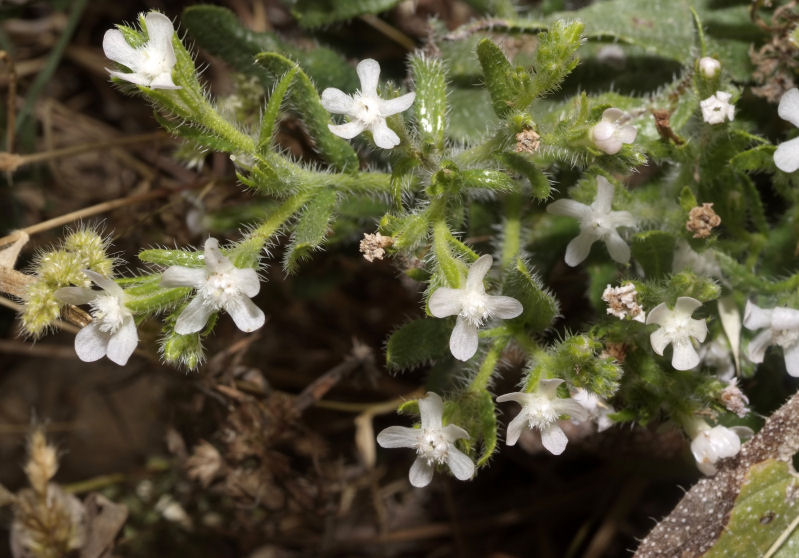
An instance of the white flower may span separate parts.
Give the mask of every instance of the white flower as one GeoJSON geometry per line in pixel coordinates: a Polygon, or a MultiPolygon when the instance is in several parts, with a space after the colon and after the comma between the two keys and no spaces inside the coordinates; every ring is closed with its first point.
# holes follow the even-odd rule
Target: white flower
{"type": "Polygon", "coordinates": [[[724,335],[719,335],[711,341],[701,346],[698,352],[701,360],[706,366],[716,369],[716,373],[719,378],[727,382],[734,381],[736,371],[729,343],[724,335]]]}
{"type": "Polygon", "coordinates": [[[722,123],[726,120],[733,121],[735,112],[734,105],[729,102],[732,94],[718,90],[715,95],[712,95],[706,99],[702,100],[700,103],[703,119],[707,123],[713,125],[722,123]]]}
{"type": "Polygon", "coordinates": [[[763,309],[748,300],[744,312],[744,326],[748,329],[753,330],[765,328],[749,342],[748,351],[748,357],[754,364],[763,362],[766,348],[771,345],[778,345],[783,348],[785,364],[789,374],[794,377],[799,377],[799,310],[785,307],[777,307],[770,309],[763,309]]]}
{"type": "Polygon", "coordinates": [[[360,80],[361,89],[351,96],[335,88],[327,88],[322,92],[321,101],[322,106],[331,113],[348,115],[352,120],[343,125],[327,125],[333,134],[348,140],[367,130],[371,132],[376,145],[384,149],[391,149],[400,143],[400,139],[395,132],[387,126],[386,117],[405,111],[411,106],[415,99],[415,93],[411,92],[394,99],[386,100],[380,98],[377,93],[377,88],[380,71],[379,63],[372,59],[365,59],[358,64],[356,70],[360,80]]]}
{"type": "Polygon", "coordinates": [[[699,69],[701,74],[707,79],[712,79],[716,77],[721,69],[721,65],[720,61],[714,58],[710,57],[703,57],[699,59],[699,69]]]}
{"type": "Polygon", "coordinates": [[[471,459],[456,447],[455,442],[460,439],[468,439],[469,435],[463,428],[452,424],[442,426],[443,403],[440,397],[432,392],[428,392],[425,397],[418,400],[421,422],[421,428],[411,428],[399,426],[391,426],[381,431],[377,437],[377,443],[384,448],[412,448],[416,450],[417,456],[409,471],[409,480],[414,487],[425,487],[431,482],[435,466],[446,463],[453,475],[459,480],[468,480],[473,476],[475,467],[471,459]]]}
{"type": "Polygon", "coordinates": [[[638,322],[644,323],[646,314],[637,302],[637,292],[633,283],[629,282],[619,287],[613,288],[608,284],[602,295],[602,300],[608,303],[607,313],[622,319],[629,317],[638,322]]]}
{"type": "Polygon", "coordinates": [[[722,275],[721,268],[713,251],[709,250],[705,250],[701,253],[694,251],[686,240],[681,238],[677,240],[675,248],[672,265],[672,272],[677,273],[687,269],[699,275],[721,279],[722,275]]]}
{"type": "Polygon", "coordinates": [[[568,440],[565,434],[557,422],[562,415],[570,415],[572,419],[583,420],[588,419],[589,413],[580,403],[571,398],[557,398],[557,392],[558,386],[565,381],[561,379],[545,379],[539,381],[538,390],[532,393],[515,392],[502,395],[496,398],[498,402],[514,401],[522,405],[522,409],[516,417],[508,424],[506,442],[510,446],[515,445],[525,427],[540,430],[542,443],[544,447],[554,455],[560,455],[565,450],[568,440]]]}
{"type": "Polygon", "coordinates": [[[704,422],[702,427],[691,443],[691,450],[700,471],[706,475],[714,475],[717,470],[716,465],[720,460],[737,455],[741,448],[741,438],[751,437],[752,431],[746,427],[735,427],[729,428],[719,425],[711,428],[704,422]]]}
{"type": "MultiPolygon", "coordinates": [[[[784,172],[791,173],[799,169],[799,137],[779,144],[773,156],[775,165],[784,172]]],[[[799,127],[799,89],[793,87],[782,95],[778,108],[778,115],[783,119],[788,121],[795,126],[799,127]]]]}
{"type": "Polygon", "coordinates": [[[74,346],[78,357],[85,362],[94,362],[106,356],[114,363],[124,366],[138,344],[138,335],[132,312],[125,305],[127,297],[122,288],[109,278],[90,270],[84,270],[84,274],[103,290],[98,291],[85,287],[67,287],[58,289],[55,293],[56,298],[63,303],[76,305],[89,304],[93,321],[81,329],[76,336],[74,346]]]}
{"type": "Polygon", "coordinates": [[[590,135],[595,146],[602,151],[611,155],[618,153],[621,149],[623,144],[627,144],[631,143],[636,139],[637,132],[636,128],[631,125],[620,125],[627,113],[617,108],[608,108],[603,112],[601,121],[592,128],[590,135]]]}
{"type": "Polygon", "coordinates": [[[595,421],[597,425],[597,431],[601,432],[613,426],[614,422],[608,415],[616,412],[614,408],[606,401],[594,393],[588,391],[583,388],[579,388],[571,392],[572,399],[580,404],[588,412],[588,418],[595,421]]]}
{"type": "Polygon", "coordinates": [[[106,31],[103,40],[103,49],[106,57],[130,69],[131,73],[108,70],[112,76],[140,85],[157,89],[181,89],[172,81],[172,70],[176,63],[176,58],[172,42],[174,31],[173,25],[169,18],[159,12],[151,11],[146,15],[144,24],[149,40],[137,49],[128,44],[120,30],[114,29],[106,31]]]}
{"type": "Polygon", "coordinates": [[[700,358],[690,339],[695,338],[700,342],[704,341],[708,331],[706,321],[691,318],[692,313],[703,304],[699,301],[690,297],[678,297],[673,310],[669,309],[665,303],[661,303],[649,312],[646,322],[647,325],[656,324],[662,326],[650,335],[650,341],[653,349],[657,354],[662,356],[667,345],[672,344],[673,349],[672,366],[677,370],[688,370],[699,364],[700,358]]]}
{"type": "Polygon", "coordinates": [[[430,311],[433,316],[440,318],[457,315],[456,324],[451,335],[449,344],[452,355],[457,359],[463,361],[469,360],[476,352],[478,347],[478,329],[490,318],[510,319],[519,316],[523,310],[522,304],[512,297],[486,295],[483,279],[491,268],[493,259],[490,255],[483,255],[470,266],[464,288],[457,289],[442,287],[433,292],[428,302],[430,311]]]}
{"type": "Polygon", "coordinates": [[[575,218],[580,221],[580,234],[568,244],[565,256],[565,262],[570,266],[576,266],[587,257],[594,242],[600,240],[604,242],[612,259],[620,263],[628,263],[630,256],[630,248],[616,231],[617,227],[625,226],[630,227],[635,226],[635,219],[628,211],[611,211],[611,205],[614,192],[614,188],[603,176],[597,176],[597,193],[594,202],[589,206],[570,199],[560,199],[547,206],[547,213],[575,218]]]}
{"type": "Polygon", "coordinates": [[[198,290],[196,295],[177,318],[174,329],[176,333],[183,335],[194,333],[202,330],[211,314],[221,309],[230,314],[236,325],[241,331],[250,332],[259,328],[265,323],[265,315],[250,299],[258,294],[260,287],[259,279],[255,270],[250,268],[237,268],[220,252],[217,239],[210,238],[205,241],[204,252],[205,268],[192,268],[181,266],[172,266],[165,270],[161,279],[161,287],[192,287],[198,290]]]}

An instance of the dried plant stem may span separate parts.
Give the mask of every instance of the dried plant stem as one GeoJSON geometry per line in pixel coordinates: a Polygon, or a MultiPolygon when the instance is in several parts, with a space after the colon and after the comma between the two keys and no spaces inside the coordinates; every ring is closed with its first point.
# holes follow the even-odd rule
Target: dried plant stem
{"type": "Polygon", "coordinates": [[[417,48],[415,42],[409,37],[394,27],[372,14],[365,14],[360,16],[360,19],[393,41],[409,51],[413,51],[417,48]]]}

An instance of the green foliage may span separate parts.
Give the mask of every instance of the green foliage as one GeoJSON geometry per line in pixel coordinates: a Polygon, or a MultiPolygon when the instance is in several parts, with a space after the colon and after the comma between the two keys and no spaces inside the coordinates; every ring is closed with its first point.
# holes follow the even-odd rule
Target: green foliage
{"type": "Polygon", "coordinates": [[[319,248],[326,238],[333,215],[339,202],[339,197],[335,190],[329,189],[317,191],[311,200],[306,205],[297,218],[289,245],[284,255],[283,265],[287,273],[292,273],[297,270],[299,262],[309,258],[311,252],[319,248]]]}
{"type": "Polygon", "coordinates": [[[519,257],[515,262],[512,268],[507,271],[502,288],[502,294],[518,299],[522,304],[525,311],[519,316],[508,323],[514,327],[518,327],[527,332],[540,332],[549,327],[559,312],[559,306],[557,301],[544,287],[540,280],[532,271],[527,263],[519,257]]]}
{"type": "Polygon", "coordinates": [[[458,425],[467,430],[471,435],[470,439],[465,442],[469,453],[474,455],[477,467],[485,466],[497,447],[497,422],[495,405],[493,395],[488,391],[484,389],[477,391],[470,390],[461,393],[447,403],[445,415],[447,422],[458,425]]]}
{"type": "Polygon", "coordinates": [[[290,0],[292,14],[304,28],[315,28],[350,19],[365,14],[374,14],[382,12],[391,8],[399,2],[399,0],[352,0],[343,2],[339,0],[290,0]]]}
{"type": "Polygon", "coordinates": [[[576,55],[576,51],[581,42],[581,36],[585,27],[583,23],[579,21],[568,22],[563,20],[556,20],[549,27],[547,31],[539,35],[539,42],[533,67],[534,73],[531,86],[531,96],[535,98],[557,90],[562,82],[574,69],[579,61],[576,55]]]}
{"type": "Polygon", "coordinates": [[[522,104],[530,85],[530,75],[522,68],[513,68],[499,47],[488,39],[484,39],[477,45],[477,54],[482,67],[486,86],[491,96],[493,109],[499,118],[504,118],[515,108],[525,108],[522,104]]]}
{"type": "Polygon", "coordinates": [[[641,266],[647,278],[661,278],[671,271],[674,252],[675,239],[673,235],[665,231],[653,230],[635,234],[632,241],[631,250],[632,255],[641,266]]]}
{"type": "Polygon", "coordinates": [[[424,151],[433,150],[439,153],[444,147],[445,132],[447,125],[447,106],[446,71],[441,61],[417,55],[411,58],[410,65],[415,87],[416,97],[413,108],[417,127],[424,151]]]}
{"type": "Polygon", "coordinates": [[[386,346],[386,361],[389,368],[399,370],[405,370],[425,364],[432,360],[440,357],[448,352],[448,342],[452,330],[452,326],[449,320],[426,318],[410,321],[398,329],[390,336],[386,346]]]}

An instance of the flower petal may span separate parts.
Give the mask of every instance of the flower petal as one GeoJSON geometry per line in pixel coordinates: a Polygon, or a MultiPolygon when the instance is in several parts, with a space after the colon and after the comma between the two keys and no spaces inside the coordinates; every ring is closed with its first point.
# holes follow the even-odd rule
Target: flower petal
{"type": "Polygon", "coordinates": [[[772,333],[770,329],[763,330],[749,342],[748,349],[748,357],[751,362],[756,363],[762,363],[764,359],[766,348],[772,344],[773,344],[772,333]]]}
{"type": "Polygon", "coordinates": [[[55,298],[60,302],[65,304],[80,305],[86,304],[93,300],[97,297],[98,292],[86,287],[64,287],[56,290],[54,293],[55,298]]]}
{"type": "Polygon", "coordinates": [[[750,301],[747,300],[744,313],[744,327],[751,330],[759,329],[771,326],[773,309],[763,309],[750,301]]]}
{"type": "Polygon", "coordinates": [[[646,325],[657,324],[662,325],[664,321],[671,313],[665,303],[661,303],[648,312],[646,321],[646,325]]]}
{"type": "Polygon", "coordinates": [[[452,355],[457,359],[462,361],[466,361],[473,357],[477,350],[478,346],[478,333],[476,327],[460,316],[458,316],[455,326],[451,335],[449,344],[452,355]]]}
{"type": "Polygon", "coordinates": [[[232,277],[239,291],[246,296],[250,298],[255,297],[258,293],[260,289],[260,280],[256,271],[251,268],[238,268],[234,267],[229,273],[232,277]]]}
{"type": "Polygon", "coordinates": [[[527,420],[526,413],[521,411],[508,423],[506,439],[506,445],[510,446],[514,446],[527,425],[527,420]]]}
{"type": "Polygon", "coordinates": [[[353,98],[337,88],[327,88],[322,92],[321,99],[321,105],[328,111],[335,114],[350,114],[353,108],[354,102],[353,98]]]}
{"type": "Polygon", "coordinates": [[[466,281],[466,290],[477,290],[484,293],[483,280],[492,267],[493,259],[490,254],[484,254],[477,259],[469,268],[466,281]]]}
{"type": "Polygon", "coordinates": [[[329,130],[335,135],[345,139],[351,139],[363,132],[365,127],[360,121],[356,120],[340,125],[336,125],[328,124],[329,130]]]}
{"type": "Polygon", "coordinates": [[[206,268],[193,268],[177,266],[171,266],[164,271],[162,275],[160,285],[167,288],[178,287],[191,287],[198,288],[204,284],[206,280],[206,268]]]}
{"type": "Polygon", "coordinates": [[[109,336],[100,330],[98,322],[92,322],[80,330],[75,337],[74,347],[77,355],[80,360],[86,362],[93,362],[103,358],[106,354],[109,336]]]}
{"type": "Polygon", "coordinates": [[[784,359],[787,372],[793,377],[799,377],[799,342],[788,348],[784,348],[784,359]]]}
{"type": "Polygon", "coordinates": [[[771,327],[778,330],[792,330],[799,329],[799,311],[791,308],[781,307],[775,307],[773,310],[771,320],[771,327]]]}
{"type": "Polygon", "coordinates": [[[676,340],[672,344],[673,351],[672,358],[672,367],[677,370],[689,370],[697,366],[700,362],[700,358],[689,338],[681,338],[676,340]]]}
{"type": "Polygon", "coordinates": [[[703,320],[691,319],[685,326],[683,331],[687,335],[694,338],[701,343],[705,340],[708,332],[707,323],[703,320]]]}
{"type": "Polygon", "coordinates": [[[411,428],[400,426],[391,426],[382,430],[376,438],[377,444],[384,448],[416,448],[418,444],[420,431],[419,429],[411,428]]]}
{"type": "Polygon", "coordinates": [[[406,111],[413,104],[416,95],[414,91],[393,99],[387,100],[380,99],[379,110],[381,116],[386,117],[406,111]]]}
{"type": "Polygon", "coordinates": [[[781,118],[790,122],[795,126],[799,127],[799,89],[793,88],[783,94],[780,100],[778,108],[778,114],[781,118]]]}
{"type": "Polygon", "coordinates": [[[459,480],[463,481],[471,479],[474,473],[475,466],[472,460],[466,455],[454,446],[448,447],[447,463],[453,475],[459,480]]]}
{"type": "Polygon", "coordinates": [[[148,36],[148,44],[160,54],[164,57],[164,61],[169,65],[175,65],[176,59],[172,43],[172,37],[174,33],[174,28],[170,19],[163,14],[155,11],[150,11],[145,17],[145,25],[148,36]]]}
{"type": "Polygon", "coordinates": [[[428,305],[431,314],[435,317],[442,318],[458,314],[462,308],[462,298],[465,292],[461,289],[455,289],[444,287],[438,287],[429,298],[428,305]]]}
{"type": "Polygon", "coordinates": [[[619,263],[626,263],[629,261],[631,253],[629,246],[614,229],[604,240],[609,254],[613,260],[619,263]]]}
{"type": "Polygon", "coordinates": [[[375,60],[370,58],[360,61],[356,68],[357,73],[359,78],[361,87],[360,90],[363,95],[377,97],[377,88],[380,72],[380,64],[375,60]]]}
{"type": "Polygon", "coordinates": [[[200,296],[195,296],[181,313],[175,322],[174,331],[181,335],[188,335],[199,331],[204,328],[211,314],[215,312],[215,308],[212,305],[206,304],[200,296]]]}
{"type": "Polygon", "coordinates": [[[690,297],[678,297],[674,307],[674,311],[684,315],[689,316],[697,309],[702,306],[702,302],[694,298],[690,297]]]}
{"type": "Polygon", "coordinates": [[[562,454],[566,447],[568,442],[568,439],[562,429],[556,423],[545,428],[541,432],[542,446],[554,455],[558,455],[562,454]]]}
{"type": "Polygon", "coordinates": [[[592,245],[597,239],[595,235],[581,232],[578,236],[571,240],[567,246],[564,260],[568,266],[575,267],[585,260],[589,253],[592,245]]]}
{"type": "Polygon", "coordinates": [[[602,114],[601,120],[604,121],[614,123],[620,119],[625,113],[620,108],[611,107],[604,110],[602,114]]]}
{"type": "Polygon", "coordinates": [[[112,335],[108,341],[107,350],[107,357],[113,362],[121,366],[124,366],[134,351],[138,343],[138,335],[134,319],[128,316],[123,322],[122,326],[112,335]]]}
{"type": "Polygon", "coordinates": [[[120,298],[124,295],[123,289],[114,281],[112,279],[91,270],[84,270],[83,273],[98,286],[104,290],[108,294],[120,298]]]}
{"type": "Polygon", "coordinates": [[[151,85],[151,79],[147,75],[140,73],[136,72],[132,73],[127,73],[109,70],[108,70],[110,75],[137,85],[148,87],[151,85]]]}
{"type": "Polygon", "coordinates": [[[154,89],[181,89],[181,87],[174,84],[173,79],[172,81],[171,71],[165,72],[158,75],[150,81],[149,86],[154,89]]]}
{"type": "Polygon", "coordinates": [[[234,267],[228,258],[220,251],[218,240],[210,236],[205,242],[204,247],[204,259],[206,267],[210,272],[228,271],[234,267]]]}
{"type": "Polygon", "coordinates": [[[590,207],[574,200],[564,198],[556,201],[548,205],[546,209],[547,213],[579,219],[581,219],[590,213],[590,207]]]}
{"type": "Polygon", "coordinates": [[[256,330],[263,326],[265,322],[265,313],[256,305],[247,296],[240,294],[241,295],[231,297],[224,306],[225,311],[229,314],[238,328],[244,332],[251,332],[256,330]]]}
{"type": "Polygon", "coordinates": [[[577,401],[571,398],[565,399],[555,398],[552,402],[552,407],[561,415],[568,415],[572,420],[581,421],[587,420],[590,415],[589,411],[577,401]]]}
{"type": "Polygon", "coordinates": [[[410,468],[409,475],[409,480],[412,486],[420,488],[427,486],[432,480],[434,470],[432,465],[428,464],[426,460],[421,457],[417,457],[410,468]]]}
{"type": "Polygon", "coordinates": [[[385,149],[391,149],[400,143],[400,137],[392,130],[388,126],[385,119],[379,119],[372,125],[371,130],[375,144],[379,147],[385,149]]]}
{"type": "Polygon", "coordinates": [[[453,424],[449,424],[442,429],[444,435],[449,442],[454,442],[460,439],[469,439],[470,437],[469,433],[461,427],[453,424]]]}
{"type": "Polygon", "coordinates": [[[134,71],[138,67],[139,54],[136,49],[129,45],[120,31],[116,29],[112,29],[105,32],[103,39],[103,50],[106,57],[134,71]]]}
{"type": "Polygon", "coordinates": [[[487,304],[490,314],[495,317],[502,319],[512,319],[522,314],[523,310],[523,306],[517,299],[506,296],[487,296],[487,304]]]}
{"type": "Polygon", "coordinates": [[[596,180],[597,184],[597,193],[594,201],[591,205],[593,210],[602,213],[609,213],[611,210],[611,206],[614,195],[614,186],[603,176],[599,175],[596,180]]]}
{"type": "Polygon", "coordinates": [[[513,392],[505,394],[496,397],[496,401],[500,403],[511,401],[516,402],[523,406],[528,403],[531,397],[531,394],[523,392],[513,392]]]}
{"type": "Polygon", "coordinates": [[[536,390],[548,398],[553,399],[557,397],[557,391],[559,386],[564,383],[565,379],[557,378],[540,379],[536,390]]]}
{"type": "Polygon", "coordinates": [[[665,328],[661,328],[651,333],[650,338],[650,342],[653,349],[655,353],[662,356],[665,349],[668,344],[672,343],[672,339],[666,332],[665,328]]]}
{"type": "Polygon", "coordinates": [[[619,128],[617,134],[617,138],[623,143],[628,144],[634,142],[637,135],[637,130],[634,126],[630,125],[626,125],[619,128]]]}
{"type": "Polygon", "coordinates": [[[614,123],[603,120],[592,127],[591,134],[592,139],[600,149],[612,138],[617,129],[614,123]]]}
{"type": "Polygon", "coordinates": [[[442,399],[439,395],[433,392],[427,392],[425,397],[417,400],[419,406],[421,426],[424,429],[432,428],[437,429],[442,428],[442,417],[444,408],[442,399]]]}
{"type": "Polygon", "coordinates": [[[778,169],[787,173],[792,173],[799,169],[799,137],[787,141],[779,144],[776,149],[773,155],[774,162],[778,169]]]}

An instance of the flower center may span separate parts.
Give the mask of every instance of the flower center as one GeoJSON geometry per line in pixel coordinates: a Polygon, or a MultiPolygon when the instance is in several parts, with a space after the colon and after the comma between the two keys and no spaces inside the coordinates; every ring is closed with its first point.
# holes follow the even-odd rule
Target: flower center
{"type": "Polygon", "coordinates": [[[420,441],[417,450],[417,454],[421,456],[427,460],[428,464],[436,463],[441,464],[447,460],[449,443],[440,429],[423,429],[420,437],[420,441]]]}
{"type": "Polygon", "coordinates": [[[556,411],[548,398],[544,396],[538,395],[529,404],[525,405],[526,411],[526,416],[530,428],[533,429],[535,428],[542,429],[556,422],[560,414],[556,411]]]}
{"type": "Polygon", "coordinates": [[[362,121],[366,125],[368,126],[372,124],[381,117],[378,108],[378,100],[370,97],[356,96],[355,100],[356,108],[356,118],[362,121]]]}
{"type": "Polygon", "coordinates": [[[97,322],[100,330],[105,333],[112,334],[116,332],[122,325],[125,318],[129,312],[123,306],[117,297],[110,295],[99,295],[90,302],[91,312],[92,316],[97,322]]]}
{"type": "Polygon", "coordinates": [[[793,329],[773,329],[772,334],[774,342],[785,349],[789,349],[799,343],[799,330],[793,329]]]}
{"type": "Polygon", "coordinates": [[[217,272],[209,275],[200,290],[200,293],[203,298],[216,308],[221,308],[225,306],[226,302],[239,293],[239,290],[230,274],[217,272]]]}
{"type": "Polygon", "coordinates": [[[468,322],[476,327],[480,327],[490,314],[487,302],[488,298],[485,293],[482,293],[476,290],[468,290],[464,295],[462,302],[462,308],[459,315],[466,319],[468,322]]]}

